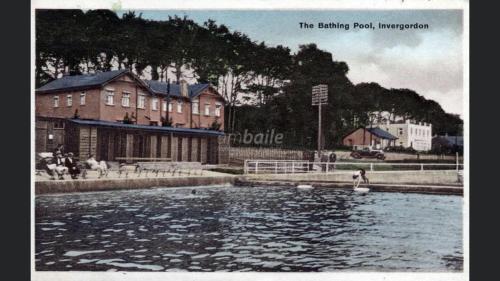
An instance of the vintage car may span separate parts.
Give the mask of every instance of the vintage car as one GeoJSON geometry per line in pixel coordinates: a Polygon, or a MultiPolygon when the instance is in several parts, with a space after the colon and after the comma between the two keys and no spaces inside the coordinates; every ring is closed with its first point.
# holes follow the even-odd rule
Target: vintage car
{"type": "Polygon", "coordinates": [[[356,159],[367,158],[374,158],[382,160],[386,159],[385,158],[384,150],[374,149],[371,147],[365,147],[364,149],[358,150],[353,151],[350,155],[354,158],[356,159]]]}

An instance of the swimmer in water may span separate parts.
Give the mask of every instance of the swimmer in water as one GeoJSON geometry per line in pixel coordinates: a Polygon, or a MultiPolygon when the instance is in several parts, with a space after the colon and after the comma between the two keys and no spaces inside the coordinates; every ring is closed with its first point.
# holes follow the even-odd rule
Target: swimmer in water
{"type": "Polygon", "coordinates": [[[354,184],[354,188],[357,188],[359,185],[361,181],[362,178],[363,180],[363,182],[367,184],[369,184],[369,181],[367,177],[366,178],[366,174],[365,170],[360,168],[358,171],[354,172],[353,177],[354,184]]]}
{"type": "Polygon", "coordinates": [[[196,194],[196,190],[193,189],[191,192],[192,195],[195,195],[196,194]]]}

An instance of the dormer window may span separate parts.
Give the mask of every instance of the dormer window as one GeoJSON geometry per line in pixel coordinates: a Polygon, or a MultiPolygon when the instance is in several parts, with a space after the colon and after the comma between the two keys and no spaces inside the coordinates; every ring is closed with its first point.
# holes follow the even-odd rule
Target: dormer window
{"type": "Polygon", "coordinates": [[[53,97],[53,107],[59,107],[59,95],[58,97],[57,95],[53,97]]]}

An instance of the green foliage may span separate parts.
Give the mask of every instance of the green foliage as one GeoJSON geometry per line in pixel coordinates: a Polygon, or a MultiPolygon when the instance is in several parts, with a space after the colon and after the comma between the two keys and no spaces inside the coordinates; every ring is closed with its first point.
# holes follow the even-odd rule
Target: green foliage
{"type": "MultiPolygon", "coordinates": [[[[320,49],[314,44],[300,45],[297,53],[292,54],[289,48],[282,46],[269,46],[264,42],[256,42],[243,33],[231,30],[226,26],[209,19],[201,26],[187,17],[174,16],[162,21],[144,20],[141,15],[131,11],[120,17],[110,10],[36,10],[36,87],[40,86],[61,76],[64,71],[74,74],[109,70],[113,68],[127,69],[140,76],[149,68],[153,80],[166,81],[169,69],[175,74],[177,82],[187,75],[185,71],[192,71],[198,82],[212,84],[226,100],[224,129],[231,132],[264,132],[271,129],[284,134],[284,146],[314,148],[316,144],[318,107],[311,105],[311,87],[318,84],[327,84],[329,89],[328,104],[322,107],[325,149],[339,147],[344,135],[358,127],[398,119],[432,123],[434,134],[462,135],[463,122],[458,116],[446,113],[437,102],[426,99],[410,89],[386,89],[375,83],[361,83],[354,86],[347,76],[349,69],[347,63],[335,60],[334,54],[320,49]]],[[[162,120],[163,126],[171,126],[171,120],[162,120]]],[[[221,129],[218,121],[213,124],[212,129],[221,129]]],[[[131,116],[127,122],[134,122],[136,116],[131,116]]]]}

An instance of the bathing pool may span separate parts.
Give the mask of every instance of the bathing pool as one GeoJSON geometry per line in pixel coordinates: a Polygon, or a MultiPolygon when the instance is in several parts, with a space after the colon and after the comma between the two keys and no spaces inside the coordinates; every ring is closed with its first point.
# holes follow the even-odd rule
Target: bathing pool
{"type": "Polygon", "coordinates": [[[35,253],[36,270],[73,271],[270,271],[420,271],[425,272],[448,271],[461,271],[463,267],[462,228],[462,196],[453,196],[376,192],[361,195],[345,189],[319,188],[304,190],[288,187],[241,187],[219,186],[215,187],[175,188],[47,195],[36,196],[35,253]]]}

